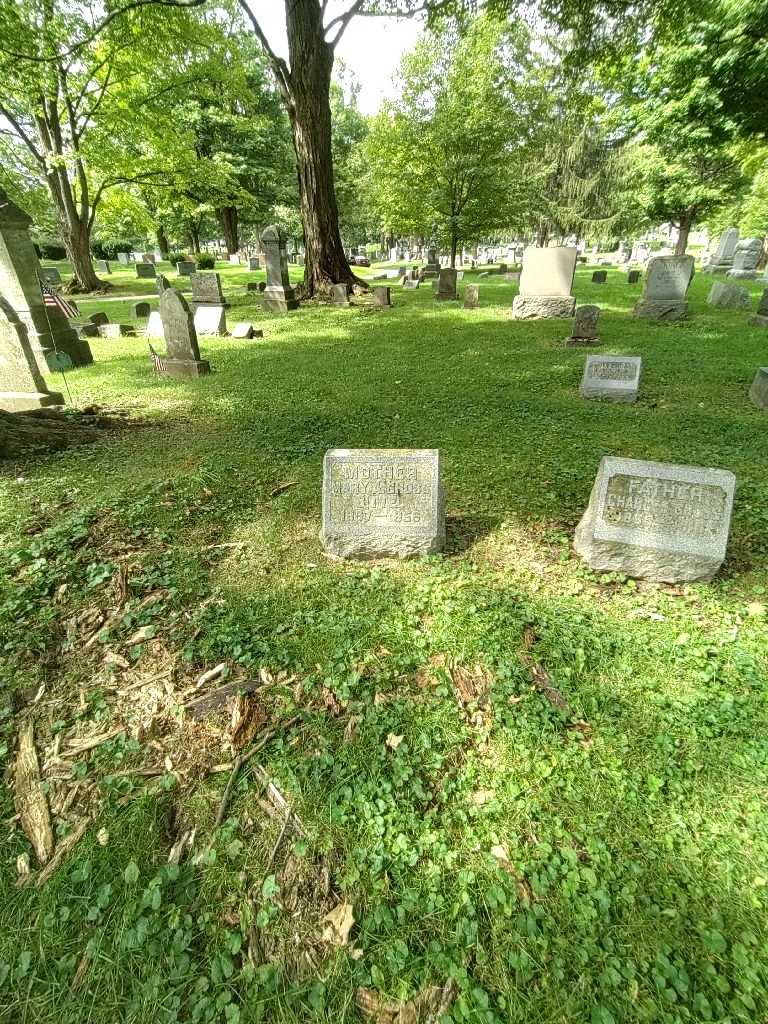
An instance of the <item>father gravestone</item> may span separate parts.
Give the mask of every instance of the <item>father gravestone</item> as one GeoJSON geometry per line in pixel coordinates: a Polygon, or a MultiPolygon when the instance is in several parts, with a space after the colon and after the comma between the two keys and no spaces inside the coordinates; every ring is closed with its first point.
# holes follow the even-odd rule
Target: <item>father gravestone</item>
{"type": "Polygon", "coordinates": [[[299,304],[295,291],[290,284],[288,265],[286,237],[277,225],[273,225],[266,228],[262,235],[262,245],[265,253],[267,280],[263,296],[264,309],[281,312],[297,309],[299,304]]]}
{"type": "Polygon", "coordinates": [[[211,372],[209,363],[200,359],[198,342],[193,320],[193,315],[183,296],[173,288],[165,288],[160,297],[160,314],[167,353],[164,363],[164,372],[172,376],[198,376],[211,372]]]}
{"type": "Polygon", "coordinates": [[[741,240],[737,245],[734,252],[732,269],[728,270],[726,276],[730,278],[753,280],[757,278],[757,266],[762,252],[763,244],[763,239],[754,237],[741,240]]]}
{"type": "Polygon", "coordinates": [[[363,559],[390,556],[402,558],[441,551],[445,542],[445,523],[439,452],[435,450],[381,449],[332,449],[325,454],[324,465],[322,526],[320,538],[326,552],[334,557],[363,559]]]}
{"type": "Polygon", "coordinates": [[[660,582],[676,582],[712,579],[725,558],[735,485],[735,475],[726,471],[604,456],[601,462],[588,507],[576,530],[574,548],[595,571],[616,572],[660,582]]]}
{"type": "Polygon", "coordinates": [[[512,312],[513,319],[559,318],[573,316],[576,300],[570,295],[575,271],[577,251],[575,247],[560,247],[542,248],[530,246],[525,249],[518,295],[513,299],[512,312]]]}
{"type": "Polygon", "coordinates": [[[754,405],[763,410],[768,410],[768,367],[761,367],[757,372],[750,389],[749,396],[754,405]]]}
{"type": "Polygon", "coordinates": [[[731,309],[744,310],[751,310],[751,296],[747,289],[739,285],[716,281],[712,286],[707,299],[708,304],[731,309]]]}
{"type": "Polygon", "coordinates": [[[608,356],[591,355],[587,356],[579,393],[585,398],[597,398],[620,402],[634,402],[638,394],[642,362],[641,357],[608,356]]]}
{"type": "Polygon", "coordinates": [[[32,350],[26,326],[7,300],[0,297],[0,409],[10,412],[26,411],[65,404],[62,394],[49,391],[32,350]]]}
{"type": "Polygon", "coordinates": [[[749,321],[750,325],[768,328],[768,287],[763,292],[759,302],[756,316],[752,317],[749,321]]]}
{"type": "Polygon", "coordinates": [[[684,319],[688,313],[687,291],[694,273],[694,259],[691,255],[654,257],[648,261],[643,297],[636,303],[633,313],[635,317],[663,320],[677,320],[684,319]]]}

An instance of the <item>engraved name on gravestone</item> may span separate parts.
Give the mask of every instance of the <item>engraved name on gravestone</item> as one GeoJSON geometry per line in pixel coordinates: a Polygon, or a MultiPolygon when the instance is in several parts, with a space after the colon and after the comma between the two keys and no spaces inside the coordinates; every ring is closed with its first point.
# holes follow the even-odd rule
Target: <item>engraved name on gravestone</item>
{"type": "Polygon", "coordinates": [[[688,309],[686,295],[694,273],[694,257],[685,255],[654,257],[648,263],[645,280],[643,297],[636,303],[633,313],[637,317],[664,320],[679,320],[687,317],[688,309]]]}
{"type": "Polygon", "coordinates": [[[712,579],[725,559],[736,478],[728,471],[609,457],[604,457],[601,462],[588,507],[576,530],[574,545],[576,551],[595,570],[622,573],[659,582],[676,582],[712,579]]]}
{"type": "Polygon", "coordinates": [[[445,525],[439,451],[433,450],[384,449],[332,449],[326,453],[324,461],[322,526],[320,538],[324,548],[332,556],[342,558],[408,557],[440,551],[445,544],[445,525]]]}
{"type": "Polygon", "coordinates": [[[591,355],[587,356],[579,393],[585,398],[600,398],[614,401],[631,402],[636,400],[638,393],[642,362],[641,357],[628,357],[591,355]]]}

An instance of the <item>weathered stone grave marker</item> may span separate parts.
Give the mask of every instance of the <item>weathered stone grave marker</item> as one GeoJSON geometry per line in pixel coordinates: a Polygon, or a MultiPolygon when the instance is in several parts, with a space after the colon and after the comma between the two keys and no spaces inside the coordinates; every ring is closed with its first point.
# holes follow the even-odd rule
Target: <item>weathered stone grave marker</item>
{"type": "Polygon", "coordinates": [[[561,247],[543,248],[530,246],[525,249],[518,296],[513,299],[512,313],[513,319],[559,318],[572,316],[575,308],[575,301],[571,293],[576,263],[576,247],[561,247]]]}
{"type": "Polygon", "coordinates": [[[332,303],[336,305],[346,306],[350,306],[349,295],[349,290],[346,283],[337,283],[333,285],[332,292],[332,303]]]}
{"type": "Polygon", "coordinates": [[[747,289],[739,285],[716,281],[712,286],[707,299],[708,304],[730,309],[745,310],[751,310],[751,296],[747,289]]]}
{"type": "Polygon", "coordinates": [[[445,542],[445,522],[439,451],[435,450],[383,449],[332,449],[326,453],[324,461],[322,525],[320,538],[325,551],[334,557],[359,559],[389,556],[403,558],[441,551],[445,542]]]}
{"type": "Polygon", "coordinates": [[[726,271],[732,267],[734,252],[739,239],[739,230],[734,227],[726,230],[721,236],[716,250],[703,270],[704,274],[712,274],[726,271]]]}
{"type": "Polygon", "coordinates": [[[601,462],[587,509],[575,532],[574,550],[596,571],[624,573],[629,576],[670,583],[712,579],[725,558],[736,478],[728,471],[604,456],[601,462]]]}
{"type": "Polygon", "coordinates": [[[248,267],[249,271],[256,271],[260,270],[260,261],[259,257],[250,257],[248,261],[248,267]]]}
{"type": "Polygon", "coordinates": [[[598,332],[598,323],[600,311],[600,307],[588,304],[576,307],[570,336],[566,341],[566,345],[575,346],[596,345],[600,343],[598,332]]]}
{"type": "Polygon", "coordinates": [[[456,269],[442,268],[439,272],[436,300],[443,301],[456,300],[457,296],[456,287],[457,273],[456,269]]]}
{"type": "Polygon", "coordinates": [[[151,310],[150,304],[144,301],[135,303],[132,308],[132,313],[133,317],[139,319],[149,317],[151,310]]]}
{"type": "Polygon", "coordinates": [[[195,311],[193,319],[195,330],[198,336],[212,335],[216,336],[227,335],[226,313],[223,306],[199,305],[195,311]]]}
{"type": "Polygon", "coordinates": [[[692,256],[663,256],[650,259],[647,268],[643,294],[634,307],[633,315],[637,317],[661,320],[679,320],[687,317],[688,311],[687,292],[694,273],[694,260],[692,256]]]}
{"type": "Polygon", "coordinates": [[[479,285],[474,285],[470,284],[465,287],[464,294],[464,309],[474,309],[479,307],[479,285]]]}
{"type": "Polygon", "coordinates": [[[40,277],[45,282],[52,285],[58,285],[62,283],[61,275],[58,269],[54,267],[52,268],[40,268],[40,277]]]}
{"type": "Polygon", "coordinates": [[[196,308],[204,306],[228,306],[224,298],[221,286],[220,274],[212,272],[195,272],[190,275],[190,281],[192,289],[192,305],[196,308]]]}
{"type": "Polygon", "coordinates": [[[638,269],[628,271],[627,280],[629,284],[635,284],[639,282],[641,275],[641,273],[638,269]]]}
{"type": "Polygon", "coordinates": [[[120,264],[124,266],[128,266],[132,262],[131,258],[131,254],[126,252],[117,252],[117,259],[120,264]]]}
{"type": "Polygon", "coordinates": [[[591,279],[593,283],[600,283],[598,284],[606,283],[607,279],[607,271],[602,270],[600,271],[594,271],[591,279]]]}
{"type": "Polygon", "coordinates": [[[163,325],[160,313],[158,310],[150,312],[148,320],[145,329],[146,336],[152,338],[159,338],[164,337],[163,325]]]}
{"type": "Polygon", "coordinates": [[[192,313],[183,296],[173,288],[166,288],[160,297],[160,314],[167,355],[164,361],[165,368],[164,372],[172,376],[198,376],[211,372],[209,363],[200,359],[199,347],[192,313]]]}
{"type": "Polygon", "coordinates": [[[727,271],[726,277],[731,278],[752,280],[757,278],[757,266],[762,252],[763,242],[762,238],[752,237],[739,241],[734,251],[732,268],[727,271]]]}
{"type": "Polygon", "coordinates": [[[156,269],[154,263],[142,261],[135,264],[136,276],[140,279],[156,279],[157,275],[156,269]]]}
{"type": "Polygon", "coordinates": [[[109,318],[106,312],[102,311],[96,311],[88,316],[88,321],[93,324],[99,326],[109,322],[109,318]]]}
{"type": "Polygon", "coordinates": [[[265,309],[278,312],[284,312],[299,308],[299,303],[295,291],[291,286],[289,277],[286,239],[284,234],[275,224],[266,228],[262,235],[262,245],[265,253],[267,280],[263,295],[263,304],[265,309]]]}
{"type": "Polygon", "coordinates": [[[372,302],[375,307],[392,307],[390,289],[390,287],[377,286],[371,289],[372,302]]]}
{"type": "Polygon", "coordinates": [[[196,272],[196,262],[189,260],[184,261],[179,261],[176,265],[177,275],[189,277],[196,272]]]}
{"type": "Polygon", "coordinates": [[[749,396],[754,405],[763,410],[768,410],[768,367],[762,367],[758,369],[750,389],[749,396]]]}
{"type": "Polygon", "coordinates": [[[125,336],[131,336],[135,334],[135,328],[131,324],[112,323],[106,322],[98,325],[98,331],[101,337],[106,338],[117,338],[125,336]]]}
{"type": "Polygon", "coordinates": [[[10,303],[0,296],[0,409],[10,412],[29,411],[45,407],[64,405],[64,398],[60,393],[49,391],[31,346],[27,327],[10,303]]]}
{"type": "Polygon", "coordinates": [[[231,337],[235,339],[240,339],[263,338],[263,331],[255,328],[253,324],[249,322],[237,322],[232,328],[231,333],[231,337]]]}
{"type": "Polygon", "coordinates": [[[106,260],[96,260],[96,268],[97,272],[106,274],[110,276],[112,272],[111,270],[110,263],[106,260]]]}
{"type": "Polygon", "coordinates": [[[597,398],[620,402],[633,402],[637,399],[642,365],[641,357],[636,357],[589,355],[586,359],[580,390],[581,397],[590,399],[597,398]]]}

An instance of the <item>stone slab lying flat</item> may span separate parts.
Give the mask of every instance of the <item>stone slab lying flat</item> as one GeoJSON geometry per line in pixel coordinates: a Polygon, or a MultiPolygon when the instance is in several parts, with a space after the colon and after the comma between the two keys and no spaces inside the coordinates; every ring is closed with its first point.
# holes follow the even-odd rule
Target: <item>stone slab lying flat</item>
{"type": "Polygon", "coordinates": [[[387,557],[407,558],[441,551],[445,542],[445,522],[439,451],[432,449],[331,449],[324,457],[322,526],[320,540],[327,554],[337,558],[360,559],[387,557]]]}
{"type": "Polygon", "coordinates": [[[586,359],[582,380],[580,386],[580,393],[582,397],[591,399],[596,398],[622,402],[633,402],[637,399],[642,365],[642,359],[638,356],[633,357],[602,355],[589,355],[586,359]]]}
{"type": "Polygon", "coordinates": [[[736,481],[733,473],[722,470],[611,457],[604,457],[601,461],[588,506],[575,532],[574,549],[595,571],[614,572],[658,582],[676,582],[710,580],[719,569],[725,558],[736,481]]]}

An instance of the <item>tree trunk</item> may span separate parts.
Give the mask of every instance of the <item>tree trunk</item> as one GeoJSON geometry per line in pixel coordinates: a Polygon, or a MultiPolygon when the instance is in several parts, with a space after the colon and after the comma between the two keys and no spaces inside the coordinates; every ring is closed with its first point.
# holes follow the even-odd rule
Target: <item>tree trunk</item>
{"type": "Polygon", "coordinates": [[[289,52],[290,71],[283,65],[282,74],[278,75],[288,107],[297,162],[301,213],[306,251],[304,289],[308,296],[330,291],[332,283],[366,284],[355,277],[348,263],[341,241],[334,184],[331,149],[330,83],[334,57],[333,46],[326,43],[322,9],[318,0],[294,0],[285,7],[289,52]]]}
{"type": "Polygon", "coordinates": [[[458,242],[456,234],[452,232],[451,239],[450,264],[450,269],[455,269],[456,265],[457,242],[458,242]]]}
{"type": "Polygon", "coordinates": [[[62,231],[63,239],[68,258],[72,264],[73,278],[66,286],[65,290],[71,293],[90,292],[100,290],[104,290],[110,286],[99,279],[95,272],[89,247],[90,239],[90,234],[87,228],[78,223],[74,230],[66,229],[62,231]]]}
{"type": "Polygon", "coordinates": [[[190,251],[194,254],[199,254],[201,250],[200,245],[199,230],[198,226],[194,221],[190,220],[188,224],[188,238],[190,251]]]}
{"type": "Polygon", "coordinates": [[[59,450],[76,445],[89,443],[96,440],[99,435],[97,430],[74,422],[64,414],[53,410],[41,410],[41,413],[11,413],[0,410],[0,458],[14,458],[28,451],[48,451],[59,450]]]}
{"type": "Polygon", "coordinates": [[[158,223],[156,227],[156,237],[158,248],[162,255],[163,259],[167,260],[170,250],[169,242],[162,223],[158,223]]]}
{"type": "Polygon", "coordinates": [[[694,211],[688,210],[680,217],[679,231],[678,238],[675,249],[675,255],[684,255],[686,252],[690,233],[694,220],[694,211]]]}
{"type": "Polygon", "coordinates": [[[225,241],[226,248],[230,254],[236,254],[239,250],[238,213],[236,206],[228,206],[217,209],[217,215],[219,222],[225,241]]]}

